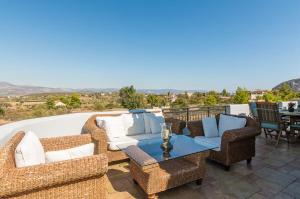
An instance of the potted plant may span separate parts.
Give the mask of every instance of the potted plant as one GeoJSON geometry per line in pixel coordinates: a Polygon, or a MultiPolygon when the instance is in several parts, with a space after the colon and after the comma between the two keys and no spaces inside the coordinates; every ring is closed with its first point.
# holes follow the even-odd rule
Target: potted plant
{"type": "Polygon", "coordinates": [[[288,111],[290,112],[294,112],[295,110],[295,106],[296,104],[292,102],[291,101],[288,105],[288,111]]]}

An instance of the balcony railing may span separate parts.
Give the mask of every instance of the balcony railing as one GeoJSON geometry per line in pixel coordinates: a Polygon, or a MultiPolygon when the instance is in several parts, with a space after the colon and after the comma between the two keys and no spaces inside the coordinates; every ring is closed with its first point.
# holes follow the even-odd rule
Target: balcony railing
{"type": "Polygon", "coordinates": [[[163,109],[163,113],[166,118],[174,118],[179,119],[185,121],[191,121],[200,120],[203,118],[207,117],[211,117],[221,113],[226,113],[227,107],[228,106],[201,106],[199,107],[193,107],[183,108],[167,109],[163,109]]]}

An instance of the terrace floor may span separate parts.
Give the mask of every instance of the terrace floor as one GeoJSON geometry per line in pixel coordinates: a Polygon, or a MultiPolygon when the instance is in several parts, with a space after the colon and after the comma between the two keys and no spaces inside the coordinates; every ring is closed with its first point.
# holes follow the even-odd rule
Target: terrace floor
{"type": "MultiPolygon", "coordinates": [[[[190,183],[158,194],[159,198],[166,199],[180,199],[203,198],[207,199],[230,198],[246,198],[257,199],[270,198],[277,199],[281,198],[285,199],[296,198],[300,198],[300,143],[292,144],[288,147],[287,143],[283,142],[276,148],[273,143],[267,143],[263,137],[259,137],[256,142],[256,156],[252,161],[251,166],[247,166],[246,161],[238,163],[232,166],[229,172],[223,170],[221,166],[211,162],[207,162],[207,169],[206,176],[203,180],[202,186],[195,183],[190,183]]],[[[128,168],[128,163],[123,163],[117,164],[109,167],[107,189],[109,199],[147,198],[142,189],[132,181],[128,168]]]]}

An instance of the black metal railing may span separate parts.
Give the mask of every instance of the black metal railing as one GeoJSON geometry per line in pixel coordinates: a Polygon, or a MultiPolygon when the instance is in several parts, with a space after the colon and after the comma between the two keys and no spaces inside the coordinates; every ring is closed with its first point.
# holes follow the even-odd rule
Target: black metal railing
{"type": "Polygon", "coordinates": [[[166,118],[174,118],[179,119],[185,121],[191,121],[200,120],[206,117],[209,117],[214,116],[221,113],[226,113],[227,107],[228,106],[201,106],[197,107],[179,108],[175,108],[163,109],[163,113],[166,118]]]}

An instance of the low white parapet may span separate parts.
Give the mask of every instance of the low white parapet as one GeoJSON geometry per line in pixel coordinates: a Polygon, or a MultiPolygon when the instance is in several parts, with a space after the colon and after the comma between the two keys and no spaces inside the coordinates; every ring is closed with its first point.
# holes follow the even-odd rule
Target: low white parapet
{"type": "Polygon", "coordinates": [[[234,115],[246,115],[246,116],[250,115],[250,109],[248,104],[230,104],[226,109],[226,113],[234,115]]]}
{"type": "MultiPolygon", "coordinates": [[[[0,126],[0,147],[10,139],[16,132],[21,131],[25,131],[25,132],[30,130],[34,132],[37,136],[41,138],[50,137],[54,137],[72,135],[79,135],[81,132],[83,126],[88,119],[90,117],[95,114],[109,114],[113,113],[117,114],[122,113],[129,113],[129,110],[120,110],[116,111],[96,112],[75,113],[55,116],[37,118],[19,121],[0,126]]],[[[162,109],[152,109],[153,111],[162,109]]],[[[148,111],[152,111],[149,109],[145,110],[148,111]]],[[[140,111],[145,111],[141,109],[140,111]]],[[[138,109],[134,111],[139,111],[138,109]]]]}

